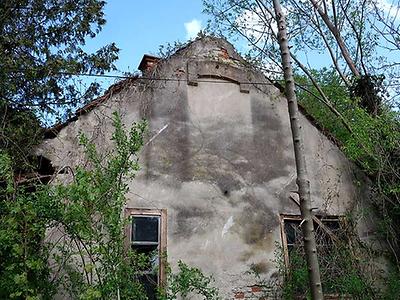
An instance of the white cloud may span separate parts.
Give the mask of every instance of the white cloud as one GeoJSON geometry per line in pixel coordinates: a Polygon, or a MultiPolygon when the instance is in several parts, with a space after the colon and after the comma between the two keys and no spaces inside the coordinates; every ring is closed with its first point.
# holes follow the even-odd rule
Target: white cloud
{"type": "Polygon", "coordinates": [[[197,20],[198,19],[194,19],[189,22],[185,23],[184,24],[186,31],[186,38],[189,39],[195,38],[200,30],[202,29],[201,21],[197,20]]]}
{"type": "Polygon", "coordinates": [[[283,72],[281,66],[276,63],[272,61],[268,61],[268,59],[263,65],[262,67],[263,71],[268,78],[272,79],[276,79],[282,78],[283,72]]]}
{"type": "Polygon", "coordinates": [[[254,11],[250,10],[244,10],[242,14],[236,19],[236,23],[240,30],[248,37],[253,41],[258,41],[258,44],[262,45],[268,38],[270,38],[272,33],[277,35],[277,26],[274,17],[269,15],[268,12],[263,13],[258,7],[254,11]],[[263,18],[267,15],[267,19],[263,18]]]}

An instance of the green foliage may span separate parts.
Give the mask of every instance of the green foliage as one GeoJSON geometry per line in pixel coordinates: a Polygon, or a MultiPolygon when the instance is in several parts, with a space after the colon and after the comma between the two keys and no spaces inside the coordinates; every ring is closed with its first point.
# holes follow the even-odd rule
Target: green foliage
{"type": "Polygon", "coordinates": [[[2,174],[1,172],[2,186],[0,230],[0,254],[2,258],[0,272],[0,295],[2,299],[28,297],[51,298],[59,284],[63,286],[73,298],[82,299],[113,298],[117,292],[124,298],[133,298],[140,290],[140,284],[131,284],[127,278],[134,280],[136,269],[129,266],[136,255],[124,249],[124,231],[125,221],[121,214],[125,201],[124,195],[127,190],[126,177],[132,178],[139,167],[136,155],[143,143],[143,136],[146,124],[142,122],[134,125],[130,131],[126,133],[119,117],[114,115],[115,130],[113,138],[116,149],[107,155],[108,159],[104,160],[93,145],[83,134],[80,139],[90,164],[90,170],[79,166],[75,171],[73,183],[46,186],[39,184],[24,186],[15,182],[8,154],[1,155],[2,174]],[[62,237],[58,240],[50,239],[44,243],[45,234],[56,230],[62,237]],[[52,270],[57,272],[50,272],[48,261],[52,261],[52,270]]]}
{"type": "MultiPolygon", "coordinates": [[[[12,162],[8,153],[1,152],[0,158],[0,299],[52,299],[57,292],[62,291],[64,295],[76,299],[147,299],[144,288],[139,281],[141,271],[148,265],[148,259],[145,255],[136,253],[126,246],[125,228],[129,220],[122,214],[126,203],[125,193],[129,190],[126,181],[134,178],[139,168],[137,153],[143,145],[146,122],[134,123],[130,130],[126,130],[118,114],[113,115],[114,132],[112,138],[115,147],[108,151],[98,151],[95,145],[83,134],[78,138],[85,151],[88,164],[69,170],[72,181],[57,184],[45,185],[36,180],[26,185],[16,182],[12,162]]],[[[169,274],[170,285],[159,294],[162,299],[176,299],[178,294],[185,297],[196,292],[208,299],[217,299],[217,290],[209,286],[212,279],[202,274],[199,269],[190,267],[179,261],[179,274],[169,274]]]]}
{"type": "Polygon", "coordinates": [[[41,123],[51,124],[67,117],[79,105],[91,99],[99,93],[99,85],[95,83],[86,88],[84,83],[73,74],[87,73],[98,74],[115,69],[113,62],[117,59],[118,49],[113,43],[103,47],[95,53],[84,52],[85,38],[94,38],[100,31],[105,23],[103,9],[106,1],[98,0],[88,0],[78,1],[62,0],[58,1],[52,0],[2,0],[0,6],[0,148],[12,158],[14,172],[28,172],[35,168],[35,162],[30,159],[32,148],[40,142],[43,133],[41,123]]]}
{"type": "Polygon", "coordinates": [[[398,270],[396,269],[391,269],[389,275],[387,279],[386,291],[385,291],[383,299],[387,300],[396,299],[400,299],[400,274],[398,270]]]}
{"type": "MultiPolygon", "coordinates": [[[[300,91],[298,95],[301,104],[305,109],[325,131],[334,136],[348,157],[357,163],[360,168],[373,180],[373,185],[371,201],[379,216],[380,225],[382,238],[388,241],[394,262],[398,265],[398,259],[400,252],[400,228],[399,224],[400,210],[400,117],[398,111],[393,111],[378,99],[382,94],[382,77],[360,78],[354,81],[354,87],[349,91],[343,86],[339,84],[340,80],[333,70],[324,69],[320,71],[313,71],[314,76],[321,87],[339,112],[347,121],[351,128],[351,132],[345,127],[339,118],[326,107],[321,105],[309,92],[316,94],[315,89],[311,87],[309,91],[300,91]],[[358,98],[354,95],[362,96],[369,91],[370,96],[366,98],[358,98]]],[[[297,79],[300,84],[310,85],[307,79],[299,76],[297,79]]]]}
{"type": "MultiPolygon", "coordinates": [[[[396,84],[388,85],[399,75],[399,65],[392,55],[388,56],[386,51],[399,51],[398,32],[392,29],[398,27],[398,16],[391,15],[389,11],[370,1],[336,1],[326,5],[325,1],[305,1],[281,0],[282,6],[286,8],[285,13],[291,48],[291,55],[301,73],[295,80],[299,85],[298,96],[300,103],[308,114],[341,148],[347,156],[357,164],[371,180],[371,193],[369,200],[375,209],[374,218],[379,222],[380,238],[387,246],[384,254],[390,254],[398,273],[400,270],[400,119],[399,110],[392,110],[399,96],[399,90],[396,84]],[[322,89],[323,94],[313,86],[315,82],[322,89]],[[321,60],[329,69],[320,69],[321,60]],[[305,57],[307,63],[298,60],[305,57]]],[[[219,33],[223,33],[250,46],[249,56],[267,75],[276,79],[282,79],[282,72],[276,72],[276,67],[280,66],[279,51],[276,36],[276,18],[270,1],[204,0],[205,12],[212,16],[210,30],[219,33]]],[[[353,294],[362,289],[362,283],[350,272],[348,284],[344,281],[341,285],[354,288],[353,294]]],[[[399,8],[395,3],[392,8],[399,8]]],[[[399,298],[396,293],[392,298],[399,298]]]]}
{"type": "MultiPolygon", "coordinates": [[[[334,245],[331,250],[328,257],[323,258],[330,263],[320,265],[321,271],[323,289],[325,295],[333,295],[350,296],[354,299],[378,299],[378,293],[373,289],[373,285],[368,278],[367,274],[363,274],[362,266],[349,251],[346,244],[334,245]],[[336,273],[337,269],[341,272],[336,273]]],[[[283,257],[283,250],[279,247],[276,253],[276,260],[279,271],[283,279],[282,291],[282,295],[284,299],[310,298],[310,292],[308,286],[308,273],[306,261],[301,247],[296,247],[291,250],[289,256],[289,266],[286,266],[283,257]]]]}
{"type": "Polygon", "coordinates": [[[52,253],[54,259],[63,263],[59,268],[69,264],[68,271],[55,280],[64,282],[73,281],[72,288],[68,289],[72,297],[78,299],[117,298],[117,293],[124,299],[132,298],[138,293],[139,285],[132,284],[136,275],[137,269],[130,267],[137,256],[124,246],[125,237],[124,232],[126,221],[121,214],[126,201],[125,194],[128,188],[125,182],[125,178],[133,178],[139,167],[136,155],[143,143],[143,136],[146,124],[142,123],[134,124],[130,131],[126,133],[119,117],[114,114],[114,122],[115,130],[112,138],[116,149],[106,154],[107,161],[99,153],[85,135],[80,135],[80,141],[83,146],[90,165],[89,170],[79,166],[75,171],[74,180],[70,184],[50,187],[49,194],[54,202],[59,206],[60,211],[56,226],[65,234],[62,248],[52,253]],[[84,276],[76,277],[75,272],[83,272],[84,276]],[[74,246],[66,247],[66,240],[74,246]]]}
{"type": "MultiPolygon", "coordinates": [[[[353,87],[349,90],[340,83],[340,79],[334,70],[323,69],[318,71],[312,71],[313,76],[333,105],[348,123],[351,131],[343,124],[340,118],[314,97],[318,93],[309,80],[301,76],[297,76],[296,81],[303,86],[307,86],[307,90],[298,91],[299,102],[306,111],[324,131],[333,137],[348,157],[354,161],[372,180],[372,188],[371,203],[378,215],[378,226],[381,239],[386,241],[396,270],[392,272],[386,284],[392,299],[399,297],[395,280],[399,267],[398,260],[400,235],[399,226],[400,195],[399,190],[400,179],[398,175],[400,170],[400,120],[398,112],[392,110],[381,101],[382,92],[382,77],[363,77],[354,80],[353,87]]],[[[331,253],[340,264],[345,273],[339,276],[330,276],[323,278],[324,293],[337,292],[348,294],[357,299],[375,299],[384,292],[373,290],[370,277],[369,281],[365,278],[367,274],[377,279],[381,275],[368,271],[360,271],[369,263],[360,261],[361,256],[368,261],[369,256],[363,253],[356,257],[350,253],[345,244],[331,253]]],[[[301,288],[305,264],[301,262],[296,262],[287,279],[288,285],[283,287],[292,296],[294,291],[293,285],[301,288]]],[[[325,273],[324,266],[321,264],[321,274],[325,273]]],[[[322,259],[326,259],[325,253],[322,259]]]]}
{"type": "Polygon", "coordinates": [[[309,295],[308,286],[308,274],[306,262],[303,255],[302,255],[296,251],[292,251],[290,254],[290,271],[286,273],[285,282],[283,290],[283,295],[284,299],[292,299],[296,296],[301,295],[309,295]]]}
{"type": "Polygon", "coordinates": [[[67,113],[76,105],[92,98],[98,91],[98,84],[92,84],[87,90],[80,90],[79,81],[73,79],[72,74],[89,73],[97,74],[115,69],[113,62],[117,59],[118,49],[113,43],[101,48],[94,54],[84,52],[85,38],[95,38],[105,24],[103,9],[106,1],[98,0],[91,0],[77,1],[61,0],[57,1],[51,0],[2,0],[0,4],[0,104],[8,106],[18,110],[27,108],[38,114],[49,113],[67,113]]]}
{"type": "Polygon", "coordinates": [[[212,287],[213,278],[204,275],[198,268],[190,267],[181,261],[178,261],[178,272],[174,275],[169,269],[168,276],[168,287],[164,290],[160,290],[160,300],[171,300],[175,299],[179,296],[183,299],[190,299],[195,294],[200,295],[206,300],[216,300],[220,299],[218,295],[218,290],[214,287],[212,287]]]}
{"type": "MultiPolygon", "coordinates": [[[[27,179],[27,174],[34,174],[35,164],[30,157],[33,148],[40,142],[42,135],[41,123],[53,123],[64,119],[78,106],[93,98],[99,91],[99,86],[95,82],[85,89],[82,81],[77,79],[76,74],[100,74],[115,69],[114,65],[119,49],[112,43],[103,47],[94,53],[86,53],[84,49],[86,37],[94,38],[105,24],[103,9],[106,2],[101,0],[72,1],[68,0],[0,0],[0,235],[0,299],[52,299],[57,292],[61,291],[73,299],[146,299],[145,292],[138,279],[148,259],[125,247],[124,229],[127,221],[122,214],[127,190],[126,179],[132,179],[139,168],[137,153],[143,144],[144,122],[136,124],[127,133],[118,115],[114,116],[115,131],[112,138],[116,148],[110,152],[99,152],[86,136],[80,135],[80,142],[83,147],[89,164],[69,170],[73,182],[45,186],[36,178],[27,179]]],[[[194,289],[200,288],[205,280],[198,271],[190,273],[195,277],[189,284],[199,284],[194,289]]]]}
{"type": "Polygon", "coordinates": [[[0,149],[12,159],[12,165],[16,172],[21,171],[25,171],[27,168],[32,167],[32,163],[29,159],[29,155],[32,151],[33,147],[41,140],[42,131],[39,121],[35,115],[30,110],[17,110],[10,107],[0,100],[0,116],[2,116],[0,123],[0,149]]]}
{"type": "Polygon", "coordinates": [[[48,284],[48,279],[50,271],[47,263],[48,251],[48,247],[42,243],[45,235],[46,225],[48,221],[46,214],[42,209],[44,204],[41,200],[42,191],[33,192],[34,187],[16,186],[10,156],[2,152],[0,156],[1,171],[0,176],[0,275],[0,298],[5,299],[38,298],[49,299],[54,292],[53,286],[48,284]]]}
{"type": "Polygon", "coordinates": [[[7,299],[50,299],[55,292],[56,282],[50,280],[50,268],[48,262],[52,245],[43,243],[47,228],[62,219],[62,205],[47,195],[54,192],[34,181],[29,186],[16,183],[16,178],[30,173],[36,167],[30,156],[33,148],[41,141],[42,129],[38,116],[62,112],[66,113],[82,100],[91,98],[96,90],[96,85],[92,85],[87,91],[80,91],[67,73],[102,72],[113,68],[112,62],[117,58],[118,49],[112,44],[101,49],[95,54],[88,54],[81,50],[86,36],[94,37],[105,23],[102,12],[104,1],[79,1],[25,0],[11,1],[5,0],[0,3],[0,169],[0,299],[7,299]]]}
{"type": "MultiPolygon", "coordinates": [[[[312,85],[312,84],[306,77],[297,75],[295,79],[298,85],[307,87],[307,90],[299,89],[297,94],[299,102],[316,121],[320,125],[328,132],[331,133],[341,141],[349,139],[349,135],[348,131],[333,113],[317,99],[312,95],[318,95],[317,90],[312,85]]],[[[346,90],[342,85],[339,77],[334,70],[324,69],[320,70],[311,70],[312,74],[320,85],[326,95],[333,104],[335,108],[341,112],[349,111],[354,106],[346,90]]]]}

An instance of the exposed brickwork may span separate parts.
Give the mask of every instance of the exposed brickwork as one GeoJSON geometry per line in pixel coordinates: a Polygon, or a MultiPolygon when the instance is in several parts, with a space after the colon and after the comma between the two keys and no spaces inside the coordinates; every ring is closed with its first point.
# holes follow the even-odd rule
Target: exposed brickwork
{"type": "Polygon", "coordinates": [[[221,51],[220,56],[224,58],[225,59],[229,59],[229,54],[227,50],[228,49],[222,48],[221,47],[221,51]]]}
{"type": "Polygon", "coordinates": [[[252,286],[247,286],[233,289],[233,295],[229,300],[243,299],[248,300],[271,300],[280,299],[279,295],[277,295],[276,289],[270,286],[250,285],[252,286]]]}
{"type": "Polygon", "coordinates": [[[251,286],[251,290],[253,293],[257,293],[262,291],[262,287],[261,287],[257,285],[253,285],[255,286],[251,286]]]}
{"type": "Polygon", "coordinates": [[[244,299],[245,297],[245,296],[244,292],[236,292],[234,296],[235,299],[244,299]]]}

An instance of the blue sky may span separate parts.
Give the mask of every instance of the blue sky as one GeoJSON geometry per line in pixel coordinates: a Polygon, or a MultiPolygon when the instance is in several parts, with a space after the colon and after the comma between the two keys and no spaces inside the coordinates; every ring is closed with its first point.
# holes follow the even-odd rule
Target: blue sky
{"type": "Polygon", "coordinates": [[[202,0],[157,0],[146,1],[134,0],[109,0],[105,8],[106,17],[107,22],[100,34],[93,39],[87,41],[87,50],[94,51],[103,45],[113,42],[121,49],[119,59],[116,63],[119,70],[132,72],[136,71],[143,54],[157,54],[160,45],[177,41],[186,41],[188,38],[196,36],[198,31],[206,25],[207,16],[202,13],[202,0]]]}
{"type": "MultiPolygon", "coordinates": [[[[119,58],[115,63],[119,71],[110,73],[113,75],[122,75],[123,72],[135,72],[144,54],[150,54],[157,55],[160,46],[177,41],[185,42],[189,39],[197,36],[198,31],[206,26],[209,16],[202,13],[203,7],[203,0],[108,0],[105,9],[105,17],[107,22],[102,31],[93,39],[87,39],[86,43],[85,50],[89,52],[93,52],[104,46],[114,41],[120,49],[119,58]]],[[[119,79],[110,78],[96,78],[84,76],[79,78],[86,85],[95,80],[100,83],[101,87],[105,90],[119,79]]],[[[321,66],[327,61],[325,56],[312,53],[310,55],[314,64],[321,66]]],[[[249,49],[245,42],[236,41],[234,44],[242,53],[249,49]]],[[[378,0],[385,10],[391,12],[390,0],[378,0]]],[[[304,63],[308,62],[307,57],[303,57],[304,63]]]]}
{"type": "MultiPolygon", "coordinates": [[[[113,42],[120,48],[119,58],[115,63],[119,71],[113,71],[108,75],[123,75],[122,72],[135,72],[144,54],[150,54],[157,55],[160,45],[164,45],[176,41],[184,42],[190,38],[196,37],[199,30],[206,26],[208,16],[202,13],[203,7],[202,0],[108,0],[104,10],[105,14],[105,18],[107,22],[100,33],[93,39],[87,38],[84,50],[90,53],[94,52],[103,46],[113,42]]],[[[86,88],[92,82],[99,82],[103,92],[120,79],[114,78],[108,78],[80,76],[79,79],[86,88]]],[[[50,116],[46,115],[41,117],[45,124],[49,125],[55,122],[54,116],[50,116]]]]}
{"type": "MultiPolygon", "coordinates": [[[[148,54],[156,55],[159,50],[159,46],[176,41],[185,41],[196,36],[198,31],[206,26],[208,16],[202,13],[203,7],[202,0],[108,0],[105,9],[105,17],[107,22],[102,31],[94,39],[88,40],[86,50],[90,52],[95,51],[104,45],[113,42],[121,49],[116,65],[120,72],[135,72],[143,55],[148,54]]],[[[308,57],[301,57],[306,65],[310,58],[314,67],[323,67],[330,59],[327,53],[323,54],[310,52],[308,57]]],[[[379,4],[389,14],[397,12],[390,7],[393,0],[377,0],[379,4]]],[[[101,86],[105,89],[117,80],[104,78],[96,80],[101,83],[101,86]]],[[[246,51],[246,43],[235,42],[235,45],[242,51],[246,51]]],[[[90,82],[94,78],[84,78],[83,82],[90,82]]],[[[118,71],[111,74],[122,75],[118,71]]]]}

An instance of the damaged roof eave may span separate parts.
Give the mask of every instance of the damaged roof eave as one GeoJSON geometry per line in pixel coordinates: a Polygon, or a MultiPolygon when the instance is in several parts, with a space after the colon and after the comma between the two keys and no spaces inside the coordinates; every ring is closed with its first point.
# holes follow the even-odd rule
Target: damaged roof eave
{"type": "Polygon", "coordinates": [[[137,80],[140,77],[137,76],[129,78],[120,81],[110,86],[106,92],[101,96],[91,101],[81,108],[76,111],[75,115],[65,121],[66,122],[59,123],[50,128],[45,129],[44,134],[44,139],[50,139],[55,138],[62,129],[66,127],[71,123],[77,121],[79,117],[86,114],[92,110],[108,100],[112,95],[119,92],[129,83],[137,80]]]}

